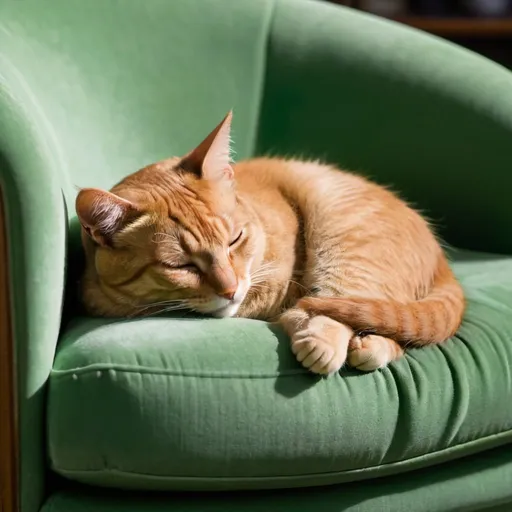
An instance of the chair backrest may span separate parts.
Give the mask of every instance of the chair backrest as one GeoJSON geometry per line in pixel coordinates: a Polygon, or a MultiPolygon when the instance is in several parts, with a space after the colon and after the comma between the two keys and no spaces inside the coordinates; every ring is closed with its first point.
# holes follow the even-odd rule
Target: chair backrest
{"type": "Polygon", "coordinates": [[[148,163],[189,150],[219,122],[229,109],[235,109],[234,129],[238,155],[250,155],[254,147],[263,81],[267,29],[273,1],[189,0],[183,1],[143,0],[55,0],[50,4],[33,0],[19,2],[11,0],[2,9],[2,68],[11,67],[23,83],[23,91],[17,91],[29,105],[31,113],[59,162],[64,194],[71,206],[78,186],[110,187],[123,176],[148,163]]]}
{"type": "Polygon", "coordinates": [[[512,73],[503,67],[452,43],[386,20],[323,2],[280,0],[275,8],[267,58],[266,84],[262,109],[257,150],[322,158],[369,176],[391,187],[430,217],[444,241],[459,247],[490,252],[512,253],[510,190],[512,186],[512,73]]]}

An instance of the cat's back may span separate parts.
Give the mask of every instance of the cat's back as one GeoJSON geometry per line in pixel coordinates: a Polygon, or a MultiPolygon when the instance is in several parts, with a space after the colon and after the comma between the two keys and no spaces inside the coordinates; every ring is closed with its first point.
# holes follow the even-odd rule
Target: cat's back
{"type": "Polygon", "coordinates": [[[376,184],[359,175],[316,161],[292,159],[259,157],[240,161],[234,167],[237,181],[240,186],[259,187],[303,187],[313,191],[326,192],[329,185],[352,187],[358,187],[363,189],[375,187],[376,184]]]}
{"type": "MultiPolygon", "coordinates": [[[[257,201],[264,201],[265,197],[281,197],[304,215],[302,216],[317,219],[314,224],[325,221],[325,225],[332,228],[339,234],[356,229],[376,238],[386,239],[390,236],[405,236],[410,242],[412,234],[417,244],[426,244],[434,248],[437,243],[428,223],[423,217],[396,194],[385,187],[362,176],[314,161],[291,160],[268,158],[258,158],[240,162],[235,168],[237,182],[242,192],[253,197],[257,201]]],[[[322,226],[315,225],[315,229],[322,226]]]]}
{"type": "Polygon", "coordinates": [[[388,208],[406,206],[404,202],[383,187],[359,175],[316,161],[309,161],[293,159],[271,158],[255,158],[239,162],[235,167],[237,184],[241,191],[252,195],[262,193],[278,192],[293,202],[298,206],[310,209],[318,205],[328,206],[332,201],[339,206],[343,203],[351,204],[352,200],[359,201],[359,208],[363,203],[375,206],[380,204],[388,208]]]}

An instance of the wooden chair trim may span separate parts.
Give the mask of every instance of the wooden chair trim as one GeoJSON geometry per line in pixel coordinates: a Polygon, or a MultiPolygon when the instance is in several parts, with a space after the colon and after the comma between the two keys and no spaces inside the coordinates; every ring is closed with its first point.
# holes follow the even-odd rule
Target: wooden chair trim
{"type": "Polygon", "coordinates": [[[18,437],[18,413],[16,387],[15,353],[10,304],[9,273],[9,262],[6,220],[3,198],[0,190],[0,512],[19,512],[18,477],[19,442],[18,437]]]}

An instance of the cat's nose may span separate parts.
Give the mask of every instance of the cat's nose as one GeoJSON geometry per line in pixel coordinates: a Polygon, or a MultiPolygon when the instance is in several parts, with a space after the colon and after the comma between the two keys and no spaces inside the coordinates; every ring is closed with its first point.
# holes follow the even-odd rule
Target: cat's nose
{"type": "Polygon", "coordinates": [[[232,288],[234,289],[225,290],[217,294],[219,295],[219,296],[229,300],[233,300],[237,290],[235,289],[237,288],[232,288]]]}

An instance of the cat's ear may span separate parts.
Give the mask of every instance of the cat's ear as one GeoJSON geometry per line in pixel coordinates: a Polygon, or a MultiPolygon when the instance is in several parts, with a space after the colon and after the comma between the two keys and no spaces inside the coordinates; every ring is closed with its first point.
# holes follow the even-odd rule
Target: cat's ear
{"type": "Polygon", "coordinates": [[[102,246],[110,246],[112,241],[114,234],[141,215],[139,209],[132,203],[109,192],[92,188],[85,188],[80,191],[76,199],[75,206],[80,223],[89,236],[98,244],[102,246]]]}
{"type": "Polygon", "coordinates": [[[226,180],[232,180],[234,173],[231,165],[230,152],[230,134],[232,118],[232,111],[230,111],[219,125],[193,150],[182,159],[180,166],[186,170],[196,174],[203,179],[215,181],[226,180]]]}

